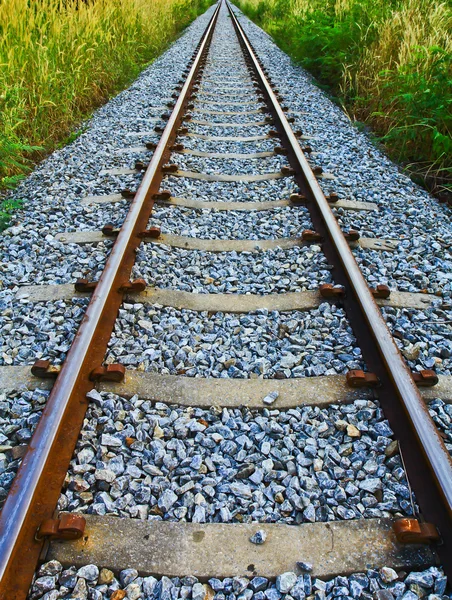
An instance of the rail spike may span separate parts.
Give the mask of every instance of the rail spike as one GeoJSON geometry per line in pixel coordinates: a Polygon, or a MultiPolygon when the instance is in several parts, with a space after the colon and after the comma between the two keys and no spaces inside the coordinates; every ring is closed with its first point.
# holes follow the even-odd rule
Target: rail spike
{"type": "Polygon", "coordinates": [[[75,291],[81,293],[92,293],[96,288],[98,283],[99,282],[95,281],[90,282],[89,280],[82,278],[80,278],[75,282],[74,287],[75,291]]]}
{"type": "Polygon", "coordinates": [[[434,524],[421,521],[415,518],[402,518],[395,521],[392,526],[398,542],[402,544],[430,544],[440,542],[441,538],[437,528],[434,524]]]}
{"type": "Polygon", "coordinates": [[[81,514],[61,513],[58,518],[51,518],[43,520],[36,533],[36,540],[46,540],[73,540],[80,539],[84,533],[86,525],[86,520],[81,514]]]}
{"type": "Polygon", "coordinates": [[[56,379],[61,370],[61,365],[52,365],[50,361],[42,359],[37,359],[31,368],[31,372],[33,376],[45,379],[56,379]]]}
{"type": "Polygon", "coordinates": [[[123,381],[125,376],[126,369],[122,364],[114,363],[94,368],[90,373],[89,378],[92,381],[99,382],[103,381],[114,382],[118,383],[123,381]]]}
{"type": "Polygon", "coordinates": [[[132,281],[127,282],[121,285],[119,291],[124,292],[133,292],[135,293],[142,292],[146,289],[147,285],[145,280],[141,278],[139,278],[132,281]]]}

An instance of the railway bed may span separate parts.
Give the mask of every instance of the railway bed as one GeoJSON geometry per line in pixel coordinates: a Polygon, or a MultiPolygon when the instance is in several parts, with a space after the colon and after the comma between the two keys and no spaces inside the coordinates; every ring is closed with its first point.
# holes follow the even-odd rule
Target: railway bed
{"type": "Polygon", "coordinates": [[[86,164],[64,149],[64,168],[56,155],[40,167],[42,175],[55,170],[59,177],[46,188],[38,171],[25,183],[41,198],[43,226],[39,233],[18,224],[7,232],[12,260],[4,272],[3,351],[0,369],[1,402],[3,507],[0,516],[0,598],[169,598],[264,600],[346,597],[389,598],[447,597],[445,573],[451,575],[452,540],[451,381],[450,228],[444,217],[432,231],[432,220],[450,209],[437,205],[400,175],[386,176],[395,167],[379,155],[383,179],[389,179],[386,197],[357,160],[355,170],[340,154],[359,155],[359,147],[341,145],[354,136],[343,114],[310,85],[302,93],[288,91],[297,81],[296,68],[226,0],[219,1],[168,51],[136,84],[101,110],[94,136],[85,133],[77,142],[87,155],[86,164]],[[327,144],[324,136],[332,122],[337,134],[327,144]],[[431,235],[430,245],[417,233],[424,225],[431,235]],[[423,209],[407,204],[411,191],[423,209]],[[338,143],[336,163],[327,152],[338,143]],[[100,161],[94,148],[104,143],[100,161]],[[431,265],[438,257],[444,272],[431,265]]]}

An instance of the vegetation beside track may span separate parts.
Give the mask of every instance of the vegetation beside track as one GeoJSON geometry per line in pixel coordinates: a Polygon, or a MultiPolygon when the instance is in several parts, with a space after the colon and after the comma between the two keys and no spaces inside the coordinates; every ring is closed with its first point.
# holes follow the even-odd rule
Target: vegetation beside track
{"type": "MultiPolygon", "coordinates": [[[[160,54],[182,29],[211,4],[211,0],[89,0],[0,0],[0,189],[12,186],[27,169],[29,159],[38,159],[64,141],[71,141],[70,134],[81,120],[113,94],[127,86],[147,64],[160,54]]],[[[0,205],[0,222],[4,221],[4,208],[0,205]]]]}
{"type": "Polygon", "coordinates": [[[238,6],[254,21],[269,33],[280,47],[315,76],[320,83],[342,104],[353,118],[369,125],[394,159],[405,165],[411,173],[439,193],[452,193],[452,2],[432,0],[237,0],[238,6]]]}

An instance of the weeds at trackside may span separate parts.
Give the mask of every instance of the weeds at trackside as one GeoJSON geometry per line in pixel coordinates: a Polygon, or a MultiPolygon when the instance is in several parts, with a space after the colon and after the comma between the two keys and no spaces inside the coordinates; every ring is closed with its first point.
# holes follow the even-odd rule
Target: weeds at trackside
{"type": "Polygon", "coordinates": [[[157,57],[198,14],[205,11],[210,4],[210,0],[106,0],[96,2],[81,2],[77,0],[1,0],[0,5],[0,190],[17,183],[17,177],[26,172],[31,160],[36,161],[63,143],[73,141],[80,134],[70,132],[113,94],[125,88],[145,66],[157,57]]]}
{"type": "Polygon", "coordinates": [[[350,116],[369,125],[390,156],[401,163],[413,174],[435,192],[452,192],[452,7],[451,3],[429,0],[239,0],[238,4],[245,13],[270,34],[281,48],[316,77],[321,86],[326,86],[329,93],[345,106],[350,116]]]}

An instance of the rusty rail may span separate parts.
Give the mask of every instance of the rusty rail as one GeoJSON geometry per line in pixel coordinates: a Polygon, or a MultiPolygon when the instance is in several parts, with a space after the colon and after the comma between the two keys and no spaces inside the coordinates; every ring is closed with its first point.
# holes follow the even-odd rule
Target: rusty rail
{"type": "Polygon", "coordinates": [[[302,195],[305,196],[313,224],[324,240],[323,249],[333,269],[334,280],[345,287],[345,295],[340,301],[344,308],[362,350],[367,366],[379,379],[378,398],[402,448],[408,476],[424,519],[436,526],[441,536],[437,549],[445,569],[452,577],[452,460],[420,394],[412,375],[389,330],[330,207],[266,76],[261,63],[227,0],[227,5],[240,43],[259,87],[266,100],[268,108],[275,121],[275,125],[292,167],[302,195]]]}
{"type": "MultiPolygon", "coordinates": [[[[102,374],[102,362],[127,285],[135,258],[135,250],[143,240],[139,234],[146,228],[154,202],[153,196],[158,190],[163,176],[162,167],[169,156],[196,78],[202,70],[218,15],[219,3],[193,56],[191,67],[174,108],[113,247],[99,282],[95,289],[81,324],[62,367],[0,515],[0,599],[5,600],[22,600],[26,597],[44,541],[37,533],[39,529],[49,535],[57,526],[52,520],[67,470],[81,429],[88,404],[85,394],[93,388],[93,378],[102,374]]],[[[71,526],[70,522],[65,530],[70,536],[71,526]]]]}

